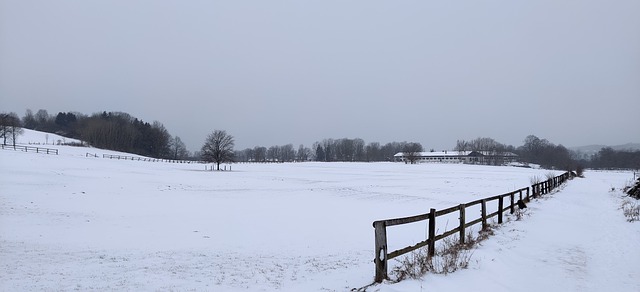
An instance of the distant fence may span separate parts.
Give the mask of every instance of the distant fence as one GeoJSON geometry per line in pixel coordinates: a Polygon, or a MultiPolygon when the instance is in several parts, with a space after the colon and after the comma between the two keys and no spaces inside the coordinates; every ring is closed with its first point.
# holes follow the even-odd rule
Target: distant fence
{"type": "Polygon", "coordinates": [[[27,152],[34,152],[38,153],[51,154],[58,155],[58,149],[45,148],[39,147],[26,146],[18,145],[12,145],[0,144],[1,145],[1,149],[12,150],[27,152]]]}
{"type": "MultiPolygon", "coordinates": [[[[120,155],[102,154],[102,158],[116,159],[121,160],[141,161],[156,162],[179,163],[191,164],[194,163],[206,163],[201,161],[183,160],[158,159],[154,158],[140,157],[120,155]]],[[[98,157],[97,154],[88,153],[87,152],[86,157],[98,157]]]]}
{"type": "Polygon", "coordinates": [[[547,194],[570,178],[572,173],[566,172],[566,173],[532,185],[531,187],[527,187],[501,195],[486,198],[455,206],[441,210],[431,209],[429,213],[408,217],[375,221],[373,224],[375,231],[375,282],[379,283],[387,278],[387,265],[389,260],[407,253],[422,247],[427,246],[427,254],[430,257],[435,255],[435,243],[439,240],[455,234],[459,234],[459,240],[461,244],[465,244],[465,229],[477,224],[482,223],[482,229],[485,230],[488,226],[487,220],[493,217],[497,216],[499,225],[503,222],[503,215],[505,211],[515,213],[515,207],[522,202],[528,202],[531,197],[535,198],[540,195],[547,194]],[[392,226],[418,222],[424,220],[428,220],[428,238],[425,240],[414,245],[390,252],[387,249],[387,235],[386,228],[392,226]],[[440,234],[436,235],[436,218],[454,212],[459,212],[459,218],[460,222],[458,227],[440,234]],[[467,222],[466,209],[479,204],[481,205],[481,212],[480,217],[467,222]],[[497,201],[497,211],[487,215],[487,203],[497,201]],[[508,197],[510,201],[505,208],[504,199],[508,197]],[[517,193],[519,202],[514,201],[517,193]]]}

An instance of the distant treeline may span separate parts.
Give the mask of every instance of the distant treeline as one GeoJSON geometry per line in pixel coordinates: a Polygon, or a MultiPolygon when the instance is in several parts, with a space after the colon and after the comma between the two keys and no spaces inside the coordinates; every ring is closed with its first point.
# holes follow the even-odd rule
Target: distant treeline
{"type": "Polygon", "coordinates": [[[91,115],[69,112],[60,112],[56,115],[51,115],[45,110],[40,109],[34,114],[31,110],[27,110],[21,121],[21,126],[25,128],[57,134],[66,137],[82,140],[94,147],[132,153],[150,157],[160,158],[179,159],[187,158],[189,154],[180,138],[171,136],[162,123],[155,121],[151,123],[145,122],[126,113],[120,112],[104,112],[91,115]]]}
{"type": "Polygon", "coordinates": [[[420,143],[412,142],[392,142],[382,145],[378,142],[374,142],[366,144],[364,140],[359,138],[342,138],[340,139],[324,139],[319,142],[315,142],[311,149],[300,144],[296,151],[293,144],[267,147],[259,146],[245,149],[240,151],[236,151],[236,161],[243,162],[281,162],[304,161],[317,161],[330,162],[334,161],[349,162],[360,162],[391,161],[396,153],[409,151],[416,152],[420,152],[424,150],[420,143]]]}
{"type": "Polygon", "coordinates": [[[553,168],[567,170],[574,170],[579,166],[577,161],[571,157],[573,156],[572,151],[561,145],[556,145],[545,139],[541,139],[533,135],[529,135],[524,140],[522,146],[516,147],[500,143],[491,138],[479,138],[470,141],[458,140],[454,149],[455,150],[480,151],[487,151],[499,154],[509,152],[519,155],[520,161],[540,165],[545,168],[553,168]]]}
{"type": "Polygon", "coordinates": [[[521,162],[526,162],[540,165],[544,168],[550,168],[566,170],[575,170],[579,168],[615,168],[640,169],[640,150],[614,150],[611,148],[603,148],[596,154],[586,158],[584,154],[568,149],[562,145],[556,145],[545,139],[541,139],[533,135],[529,135],[524,140],[522,146],[516,147],[499,143],[490,138],[480,138],[470,141],[459,140],[454,150],[485,150],[494,151],[498,153],[505,152],[511,152],[517,154],[521,162]]]}
{"type": "Polygon", "coordinates": [[[632,151],[631,150],[625,151],[615,150],[609,147],[603,148],[588,161],[584,161],[585,165],[587,165],[592,168],[609,169],[617,168],[634,169],[640,169],[640,150],[632,151]]]}
{"type": "MultiPolygon", "coordinates": [[[[343,138],[341,139],[325,139],[314,143],[311,148],[300,145],[296,148],[291,144],[267,147],[259,146],[238,151],[235,151],[235,161],[242,162],[281,162],[304,161],[350,161],[359,162],[392,161],[395,154],[399,152],[414,153],[425,151],[421,143],[411,142],[391,142],[383,145],[377,142],[366,143],[362,138],[343,138]]],[[[520,161],[539,165],[544,168],[568,170],[576,170],[580,168],[640,168],[640,151],[617,151],[610,148],[604,148],[590,159],[583,159],[584,155],[571,150],[561,145],[557,145],[533,135],[529,135],[524,140],[522,145],[517,147],[500,143],[491,138],[483,137],[468,141],[458,140],[453,151],[480,151],[493,153],[498,155],[510,152],[518,155],[520,161]]],[[[495,163],[501,163],[497,159],[495,163]]]]}
{"type": "MultiPolygon", "coordinates": [[[[35,114],[29,109],[21,119],[14,113],[0,113],[0,142],[6,144],[14,140],[16,135],[20,133],[19,127],[58,134],[84,141],[95,147],[132,153],[157,158],[180,159],[200,159],[200,153],[196,152],[192,154],[188,152],[185,145],[178,136],[171,136],[161,122],[147,123],[124,112],[105,112],[88,115],[71,112],[60,112],[56,115],[51,115],[45,110],[40,109],[35,114]]],[[[258,146],[234,152],[234,161],[241,162],[342,161],[347,162],[360,162],[391,161],[397,152],[414,153],[425,151],[422,145],[416,142],[391,142],[384,144],[376,142],[367,143],[361,138],[342,138],[340,139],[324,139],[315,143],[309,148],[301,144],[296,148],[291,144],[270,147],[258,146]]],[[[572,170],[579,168],[640,168],[640,151],[618,151],[611,148],[603,148],[596,154],[586,158],[581,154],[568,149],[562,145],[556,145],[544,139],[531,135],[525,138],[522,146],[516,147],[500,143],[491,138],[478,138],[470,141],[458,140],[453,150],[458,151],[487,151],[498,154],[509,152],[517,154],[522,162],[538,164],[545,168],[572,170]]]]}

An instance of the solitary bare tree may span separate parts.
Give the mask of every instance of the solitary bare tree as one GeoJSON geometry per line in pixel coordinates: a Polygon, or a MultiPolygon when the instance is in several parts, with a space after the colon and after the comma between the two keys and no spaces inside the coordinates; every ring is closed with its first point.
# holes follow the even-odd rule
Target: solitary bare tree
{"type": "Polygon", "coordinates": [[[423,150],[422,144],[413,142],[411,143],[407,143],[404,148],[403,151],[404,156],[411,164],[415,164],[418,159],[420,154],[423,150]]]}
{"type": "Polygon", "coordinates": [[[234,145],[234,138],[223,130],[216,130],[208,135],[203,146],[202,145],[201,154],[204,161],[216,163],[217,167],[217,170],[220,170],[220,164],[225,162],[229,162],[233,161],[234,145]]]}

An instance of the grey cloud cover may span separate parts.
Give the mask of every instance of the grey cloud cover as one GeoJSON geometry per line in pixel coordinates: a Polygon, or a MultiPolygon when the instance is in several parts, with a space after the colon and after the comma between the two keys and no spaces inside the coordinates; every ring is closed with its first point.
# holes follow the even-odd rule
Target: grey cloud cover
{"type": "Polygon", "coordinates": [[[149,122],[161,120],[172,134],[180,136],[191,150],[198,149],[212,129],[224,129],[236,137],[237,148],[302,143],[308,145],[323,138],[362,137],[366,142],[419,141],[427,148],[452,149],[456,140],[488,136],[506,144],[520,145],[525,136],[532,134],[566,146],[593,144],[620,144],[640,141],[640,31],[640,1],[66,1],[0,1],[0,110],[24,114],[25,109],[91,113],[101,111],[124,111],[149,122]]]}

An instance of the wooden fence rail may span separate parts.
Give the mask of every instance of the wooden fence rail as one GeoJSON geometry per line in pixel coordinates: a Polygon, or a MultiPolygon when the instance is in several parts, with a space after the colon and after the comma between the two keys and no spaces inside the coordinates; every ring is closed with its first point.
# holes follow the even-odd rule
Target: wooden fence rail
{"type": "MultiPolygon", "coordinates": [[[[122,160],[141,161],[156,162],[181,163],[191,164],[194,163],[206,163],[201,161],[183,160],[160,159],[155,158],[139,157],[131,156],[119,155],[103,154],[103,158],[115,159],[122,160]]],[[[89,153],[87,153],[87,157],[90,156],[94,156],[93,154],[89,153]]]]}
{"type": "Polygon", "coordinates": [[[45,148],[39,147],[28,146],[18,145],[12,145],[0,144],[1,149],[12,150],[27,152],[32,152],[50,154],[58,155],[58,149],[45,148]]]}
{"type": "Polygon", "coordinates": [[[561,175],[539,183],[534,184],[530,187],[524,188],[500,195],[481,199],[440,210],[430,209],[429,213],[408,217],[375,221],[373,224],[375,231],[375,282],[379,283],[387,278],[387,265],[389,260],[415,250],[419,248],[427,246],[427,254],[430,257],[435,255],[435,243],[440,240],[457,233],[461,244],[465,244],[465,230],[470,227],[477,224],[482,224],[482,231],[488,228],[487,220],[496,216],[499,224],[503,223],[504,212],[515,213],[516,207],[525,202],[530,201],[530,197],[536,197],[550,192],[570,178],[570,173],[567,172],[561,175]],[[423,221],[428,219],[428,239],[411,246],[389,252],[387,248],[387,236],[386,227],[423,221]],[[455,212],[459,212],[459,226],[441,234],[436,234],[436,221],[438,217],[455,212]],[[468,221],[466,209],[475,205],[480,205],[481,214],[479,218],[468,221]],[[497,200],[497,211],[487,214],[487,204],[497,200]],[[508,198],[508,202],[505,207],[505,198],[508,198]]]}

